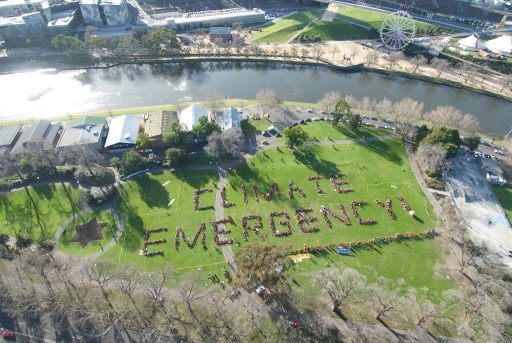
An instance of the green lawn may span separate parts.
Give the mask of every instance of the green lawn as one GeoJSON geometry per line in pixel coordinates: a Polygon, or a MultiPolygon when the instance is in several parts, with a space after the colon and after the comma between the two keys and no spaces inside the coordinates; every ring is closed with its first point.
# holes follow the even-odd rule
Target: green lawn
{"type": "MultiPolygon", "coordinates": [[[[321,245],[345,241],[370,239],[382,235],[391,235],[398,232],[418,232],[433,228],[434,215],[430,204],[422,193],[409,168],[403,145],[394,139],[385,141],[359,145],[355,144],[330,146],[307,146],[302,153],[293,153],[284,148],[272,149],[258,154],[248,163],[233,169],[229,175],[227,196],[229,201],[235,203],[234,207],[225,210],[225,215],[231,215],[235,220],[230,237],[241,243],[233,246],[233,250],[242,249],[245,243],[242,232],[241,216],[260,215],[264,222],[259,235],[249,230],[249,241],[263,241],[298,248],[304,245],[321,245]],[[291,236],[278,238],[272,235],[269,226],[269,213],[276,210],[288,211],[293,232],[291,236]],[[314,233],[304,233],[300,231],[294,218],[295,208],[313,208],[311,215],[319,218],[315,224],[321,231],[314,233]],[[344,205],[352,222],[350,227],[332,218],[333,228],[328,228],[318,210],[323,205],[339,214],[339,203],[344,205]],[[252,194],[252,185],[257,184],[265,192],[273,181],[280,187],[281,200],[264,201],[262,195],[258,204],[252,194]],[[349,181],[348,187],[353,187],[355,191],[347,194],[337,194],[326,177],[337,170],[346,175],[341,179],[349,181]],[[351,200],[365,200],[369,204],[359,211],[363,218],[375,218],[379,223],[372,226],[358,225],[350,209],[351,200]],[[385,200],[386,196],[391,198],[398,220],[392,220],[384,209],[375,204],[375,199],[385,200]],[[302,199],[296,192],[293,200],[287,197],[287,183],[292,179],[305,191],[306,197],[302,199]],[[396,195],[403,195],[417,214],[418,219],[414,219],[405,213],[396,195]],[[315,175],[324,176],[320,183],[326,195],[319,195],[313,182],[306,179],[315,175]],[[248,190],[248,205],[244,204],[240,186],[243,182],[248,190]]],[[[315,292],[311,283],[312,273],[323,269],[326,265],[337,266],[344,264],[356,268],[371,280],[380,274],[393,279],[403,278],[407,285],[419,288],[427,286],[431,298],[437,300],[442,292],[452,284],[445,279],[435,279],[433,267],[437,259],[437,249],[433,240],[389,244],[372,251],[357,251],[350,257],[341,257],[332,253],[297,264],[296,268],[287,274],[299,284],[298,291],[315,292]]],[[[279,218],[275,223],[279,231],[279,218]]]]}
{"type": "Polygon", "coordinates": [[[267,129],[272,125],[272,122],[265,118],[260,118],[262,119],[254,120],[253,119],[247,120],[243,120],[241,123],[241,127],[242,131],[246,137],[250,137],[261,134],[261,132],[267,129]]]}
{"type": "Polygon", "coordinates": [[[373,127],[362,126],[357,133],[343,126],[333,127],[331,123],[326,121],[318,121],[316,122],[312,122],[301,124],[302,129],[307,132],[309,136],[308,140],[316,141],[343,140],[381,135],[391,134],[391,131],[380,129],[373,127]]]}
{"type": "Polygon", "coordinates": [[[508,184],[502,187],[498,186],[492,186],[494,192],[498,198],[501,204],[504,209],[507,216],[510,222],[512,219],[512,186],[508,184]]]}
{"type": "Polygon", "coordinates": [[[18,232],[29,235],[37,242],[46,239],[52,238],[60,224],[61,224],[75,211],[80,212],[79,191],[71,186],[55,185],[50,186],[32,187],[10,193],[0,194],[0,223],[2,224],[0,230],[10,236],[14,236],[18,232]]]}
{"type": "Polygon", "coordinates": [[[317,10],[315,11],[296,13],[281,19],[274,23],[267,24],[261,27],[261,31],[255,33],[252,37],[252,41],[259,43],[273,42],[284,43],[293,37],[296,33],[302,29],[313,20],[320,18],[324,10],[317,10]]]}
{"type": "Polygon", "coordinates": [[[70,223],[64,232],[59,238],[58,245],[61,251],[67,254],[79,256],[87,256],[95,253],[101,250],[101,247],[105,247],[108,243],[112,241],[112,238],[117,230],[116,220],[113,214],[108,211],[102,211],[98,212],[89,212],[80,217],[76,218],[72,223],[70,223]],[[102,231],[104,239],[96,241],[91,241],[83,250],[81,246],[78,242],[70,242],[70,240],[76,233],[76,225],[80,225],[88,222],[95,216],[98,222],[107,224],[102,231]]]}
{"type": "MultiPolygon", "coordinates": [[[[256,33],[252,36],[252,41],[256,43],[284,43],[291,39],[307,26],[310,22],[311,24],[304,32],[310,34],[318,34],[323,41],[334,40],[350,40],[376,38],[384,20],[389,14],[384,12],[344,5],[339,8],[338,13],[332,22],[324,22],[320,20],[324,10],[320,10],[297,13],[284,18],[274,23],[267,24],[263,26],[261,31],[256,33]]],[[[422,22],[416,21],[416,27],[418,35],[422,35],[429,30],[438,31],[438,26],[422,22]]],[[[441,29],[445,33],[452,32],[451,30],[441,29]]]]}
{"type": "Polygon", "coordinates": [[[145,176],[128,182],[123,185],[121,200],[115,207],[125,218],[125,232],[121,238],[119,243],[103,256],[120,263],[134,263],[140,266],[144,271],[152,271],[164,266],[187,272],[199,269],[220,271],[225,264],[221,250],[213,242],[213,236],[209,222],[215,219],[214,210],[194,211],[193,198],[194,190],[198,188],[208,188],[214,192],[201,195],[200,206],[214,205],[215,189],[218,178],[217,172],[177,172],[173,173],[166,171],[160,174],[145,176]],[[206,240],[207,250],[203,250],[199,239],[195,247],[190,250],[182,240],[178,252],[175,248],[175,235],[177,227],[181,227],[191,241],[203,221],[207,225],[206,240]],[[143,236],[145,230],[167,226],[169,232],[151,234],[150,241],[166,237],[167,243],[150,246],[150,251],[159,250],[164,250],[165,256],[146,257],[138,255],[144,244],[143,236]],[[173,203],[168,206],[173,199],[173,203]]]}

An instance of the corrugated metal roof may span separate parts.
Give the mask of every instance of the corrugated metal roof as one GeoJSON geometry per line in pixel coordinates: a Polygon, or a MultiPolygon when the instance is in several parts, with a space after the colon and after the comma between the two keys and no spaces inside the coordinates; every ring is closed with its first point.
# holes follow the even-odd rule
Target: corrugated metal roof
{"type": "Polygon", "coordinates": [[[53,147],[54,142],[61,125],[59,123],[53,124],[48,121],[44,120],[40,120],[32,125],[24,128],[22,133],[20,137],[11,151],[11,153],[16,154],[25,152],[29,151],[34,147],[30,145],[35,143],[41,142],[45,145],[45,149],[49,149],[53,147]]]}
{"type": "Polygon", "coordinates": [[[133,115],[125,115],[113,118],[109,126],[109,132],[105,143],[105,147],[109,147],[118,144],[131,144],[135,145],[137,138],[139,129],[140,117],[133,115]]]}
{"type": "Polygon", "coordinates": [[[16,137],[22,127],[22,125],[18,124],[19,125],[0,126],[0,147],[9,147],[13,144],[16,137]]]}

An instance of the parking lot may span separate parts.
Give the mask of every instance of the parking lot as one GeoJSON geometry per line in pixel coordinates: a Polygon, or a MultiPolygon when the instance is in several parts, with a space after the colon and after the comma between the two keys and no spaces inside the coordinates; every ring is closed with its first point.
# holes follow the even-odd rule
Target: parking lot
{"type": "Polygon", "coordinates": [[[492,191],[478,164],[478,158],[467,152],[461,152],[457,157],[452,160],[452,169],[446,172],[444,176],[447,190],[452,197],[460,214],[470,229],[469,234],[476,243],[483,243],[488,247],[490,251],[496,253],[501,261],[497,261],[512,267],[512,260],[511,256],[512,248],[512,229],[508,220],[498,200],[492,191]]]}

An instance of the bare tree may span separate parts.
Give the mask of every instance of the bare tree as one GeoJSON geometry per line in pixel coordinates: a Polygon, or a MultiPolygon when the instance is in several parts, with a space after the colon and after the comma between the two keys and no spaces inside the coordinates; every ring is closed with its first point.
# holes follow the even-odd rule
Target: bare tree
{"type": "Polygon", "coordinates": [[[257,92],[256,97],[257,105],[258,109],[264,113],[268,113],[273,110],[281,107],[282,101],[277,95],[276,92],[270,89],[261,89],[257,92]]]}
{"type": "Polygon", "coordinates": [[[474,115],[466,113],[465,114],[456,108],[449,105],[439,106],[430,111],[425,114],[425,119],[431,123],[434,127],[441,126],[445,126],[459,129],[468,133],[473,134],[477,132],[480,128],[480,124],[478,119],[474,115]]]}
{"type": "Polygon", "coordinates": [[[423,117],[423,110],[424,104],[410,98],[404,98],[394,104],[393,109],[395,117],[395,120],[397,127],[401,132],[402,138],[405,138],[410,136],[414,129],[414,125],[418,123],[423,117]]]}
{"type": "Polygon", "coordinates": [[[404,299],[400,296],[401,288],[400,284],[396,285],[392,285],[390,281],[380,276],[377,283],[369,286],[368,293],[370,295],[371,303],[376,315],[376,320],[382,321],[382,316],[391,312],[398,309],[402,305],[404,304],[404,299]]]}
{"type": "Polygon", "coordinates": [[[426,63],[429,61],[423,56],[416,56],[408,60],[411,63],[412,67],[412,73],[416,73],[421,66],[426,65],[426,63]]]}
{"type": "Polygon", "coordinates": [[[323,271],[320,276],[316,281],[320,287],[326,291],[332,304],[332,311],[336,313],[340,313],[341,307],[346,300],[355,295],[363,291],[366,284],[366,280],[364,276],[360,275],[356,270],[349,268],[344,269],[342,273],[338,268],[332,268],[323,271]]]}
{"type": "Polygon", "coordinates": [[[296,45],[294,44],[293,44],[290,49],[290,53],[292,57],[297,57],[298,55],[298,49],[296,45]]]}
{"type": "Polygon", "coordinates": [[[330,50],[330,51],[332,55],[331,57],[334,58],[340,51],[337,45],[333,45],[330,50]]]}
{"type": "Polygon", "coordinates": [[[305,48],[301,49],[301,55],[302,59],[306,59],[309,55],[309,50],[305,48]]]}
{"type": "Polygon", "coordinates": [[[240,129],[230,128],[232,129],[225,130],[220,133],[214,132],[207,137],[208,143],[205,148],[205,151],[209,154],[218,158],[223,156],[227,156],[235,158],[240,156],[244,149],[244,137],[240,129]]]}
{"type": "Polygon", "coordinates": [[[384,99],[376,103],[375,107],[375,111],[377,115],[377,116],[382,117],[388,116],[392,113],[393,107],[393,102],[387,98],[385,97],[384,99]]]}
{"type": "Polygon", "coordinates": [[[375,50],[371,50],[366,54],[365,59],[367,65],[370,66],[377,63],[379,57],[379,53],[375,50]]]}
{"type": "Polygon", "coordinates": [[[209,110],[211,117],[211,121],[215,121],[217,116],[217,112],[223,105],[222,96],[218,94],[215,92],[209,92],[205,99],[204,106],[209,110]]]}
{"type": "Polygon", "coordinates": [[[500,90],[500,92],[502,92],[506,89],[504,88],[508,88],[509,92],[511,90],[512,82],[512,74],[511,74],[504,76],[501,83],[502,87],[500,90]]]}
{"type": "Polygon", "coordinates": [[[336,92],[332,91],[334,92],[329,92],[324,94],[324,96],[318,103],[319,107],[327,114],[329,114],[333,112],[335,107],[339,100],[343,99],[342,98],[341,94],[338,92],[336,92]]]}
{"type": "Polygon", "coordinates": [[[319,61],[323,56],[324,56],[325,52],[321,47],[316,47],[318,48],[315,48],[313,53],[316,60],[317,65],[319,61]]]}
{"type": "Polygon", "coordinates": [[[447,152],[445,148],[437,144],[421,144],[418,148],[416,154],[416,158],[421,167],[427,172],[434,171],[441,171],[444,162],[446,157],[447,152]]]}
{"type": "Polygon", "coordinates": [[[426,329],[433,320],[438,313],[439,307],[431,302],[425,295],[418,297],[416,289],[413,288],[409,288],[406,295],[406,305],[409,310],[413,313],[415,321],[415,325],[420,327],[426,329]]]}
{"type": "Polygon", "coordinates": [[[397,53],[393,53],[385,56],[385,60],[387,61],[388,65],[388,69],[392,69],[396,66],[398,62],[401,58],[401,55],[397,53]]]}
{"type": "Polygon", "coordinates": [[[349,53],[349,57],[352,64],[354,60],[360,52],[360,51],[359,47],[355,46],[354,46],[352,48],[351,46],[349,53]]]}
{"type": "Polygon", "coordinates": [[[432,66],[436,69],[438,75],[436,76],[440,77],[443,71],[445,71],[450,67],[450,63],[447,60],[439,58],[435,58],[432,62],[432,66]]]}

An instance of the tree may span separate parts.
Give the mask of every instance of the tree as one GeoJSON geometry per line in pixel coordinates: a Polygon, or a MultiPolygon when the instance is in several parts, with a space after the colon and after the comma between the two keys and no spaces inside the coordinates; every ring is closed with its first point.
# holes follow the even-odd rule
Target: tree
{"type": "Polygon", "coordinates": [[[351,114],[351,107],[345,99],[340,99],[337,103],[332,114],[333,116],[333,125],[335,126],[346,116],[350,116],[351,114]]]}
{"type": "Polygon", "coordinates": [[[207,96],[206,97],[204,105],[210,111],[211,115],[211,120],[215,121],[217,116],[217,112],[223,105],[222,96],[214,92],[209,92],[207,96]]]}
{"type": "Polygon", "coordinates": [[[270,89],[261,89],[257,92],[256,96],[257,108],[264,113],[268,113],[273,110],[280,108],[282,103],[282,99],[277,96],[276,92],[270,89]]]}
{"type": "Polygon", "coordinates": [[[357,114],[352,114],[348,117],[348,121],[347,123],[350,128],[355,131],[357,131],[362,125],[362,119],[361,115],[357,114]]]}
{"type": "Polygon", "coordinates": [[[232,129],[225,130],[220,133],[214,132],[207,137],[208,143],[205,148],[205,151],[209,154],[217,158],[222,157],[226,157],[235,158],[241,155],[244,149],[244,137],[242,133],[241,129],[230,128],[232,129]]]}
{"type": "Polygon", "coordinates": [[[244,288],[249,291],[253,291],[257,287],[262,285],[273,293],[285,293],[289,290],[289,286],[282,274],[290,264],[291,260],[286,257],[286,253],[284,247],[276,245],[272,245],[264,243],[250,243],[245,245],[245,249],[240,249],[236,252],[235,259],[239,281],[244,288]]]}
{"type": "Polygon", "coordinates": [[[300,148],[308,138],[308,134],[299,126],[298,125],[290,128],[286,128],[283,133],[284,134],[285,142],[288,148],[293,149],[300,148]]]}
{"type": "Polygon", "coordinates": [[[333,45],[330,51],[332,55],[333,60],[334,58],[334,56],[338,54],[340,51],[337,45],[333,45]]]}
{"type": "Polygon", "coordinates": [[[444,71],[450,67],[450,63],[447,60],[439,58],[435,58],[432,62],[432,65],[436,70],[438,74],[437,76],[440,77],[443,71],[444,71]]]}
{"type": "Polygon", "coordinates": [[[17,248],[21,250],[27,248],[31,246],[33,241],[31,237],[26,235],[17,233],[16,235],[16,239],[15,244],[17,248]]]}
{"type": "Polygon", "coordinates": [[[163,54],[175,51],[180,48],[180,42],[177,37],[175,31],[162,27],[147,34],[142,37],[142,41],[144,46],[150,53],[155,54],[163,54]]]}
{"type": "Polygon", "coordinates": [[[510,91],[510,87],[512,84],[512,74],[510,74],[505,76],[502,79],[502,89],[501,87],[500,92],[502,92],[506,89],[504,88],[509,88],[510,91]]]}
{"type": "Polygon", "coordinates": [[[375,108],[374,108],[377,115],[377,116],[382,117],[388,116],[392,113],[393,109],[393,102],[387,98],[385,97],[380,101],[375,104],[375,108]]]}
{"type": "Polygon", "coordinates": [[[417,128],[413,136],[413,139],[416,144],[420,144],[423,139],[430,133],[430,129],[424,124],[423,124],[417,128]]]}
{"type": "Polygon", "coordinates": [[[401,57],[399,53],[393,53],[385,56],[385,60],[387,61],[389,70],[390,69],[393,69],[397,64],[401,57]]]}
{"type": "Polygon", "coordinates": [[[184,149],[176,148],[168,148],[165,152],[165,159],[166,163],[170,166],[174,166],[178,165],[182,163],[186,160],[187,154],[186,156],[186,152],[184,149]]]}
{"type": "Polygon", "coordinates": [[[140,171],[147,167],[149,162],[146,158],[142,156],[135,151],[132,150],[123,154],[121,157],[113,157],[111,160],[112,166],[116,168],[121,171],[125,175],[140,171]]]}
{"type": "Polygon", "coordinates": [[[143,133],[138,135],[136,143],[136,148],[139,149],[148,149],[152,146],[151,145],[148,133],[143,133]]]}
{"type": "Polygon", "coordinates": [[[85,49],[86,47],[84,42],[76,38],[68,36],[62,34],[58,34],[52,41],[51,44],[54,49],[65,52],[70,56],[76,56],[85,54],[85,49]]]}
{"type": "Polygon", "coordinates": [[[377,63],[379,57],[379,53],[375,50],[372,50],[368,52],[365,57],[366,64],[369,66],[377,63]]]}
{"type": "Polygon", "coordinates": [[[403,139],[411,136],[414,131],[415,126],[422,120],[423,116],[423,110],[424,104],[410,98],[404,98],[394,104],[393,109],[395,116],[395,122],[397,127],[400,131],[403,139]]]}
{"type": "Polygon", "coordinates": [[[421,56],[416,56],[410,59],[409,62],[411,63],[412,67],[412,73],[416,73],[421,66],[426,65],[428,61],[425,57],[420,55],[421,56]]]}
{"type": "Polygon", "coordinates": [[[382,321],[382,316],[389,313],[394,310],[396,310],[403,304],[403,300],[400,296],[402,279],[397,285],[391,284],[390,280],[383,277],[379,277],[377,282],[369,286],[368,294],[370,294],[371,303],[376,315],[376,320],[382,321]]]}
{"type": "Polygon", "coordinates": [[[324,56],[325,52],[322,48],[318,47],[314,50],[314,54],[316,61],[317,65],[319,61],[324,56]]]}
{"type": "Polygon", "coordinates": [[[9,236],[6,234],[2,232],[0,232],[0,245],[4,245],[5,246],[9,240],[9,236]]]}
{"type": "Polygon", "coordinates": [[[309,55],[309,53],[308,49],[304,48],[302,49],[301,50],[301,55],[302,59],[306,59],[309,55]]]}
{"type": "Polygon", "coordinates": [[[98,52],[101,57],[103,54],[103,50],[109,47],[110,45],[106,38],[105,38],[101,36],[92,36],[86,40],[86,45],[90,50],[98,52]]]}
{"type": "Polygon", "coordinates": [[[205,137],[210,135],[214,132],[218,132],[218,133],[222,132],[220,127],[217,123],[209,121],[208,122],[208,117],[204,116],[200,118],[199,117],[198,123],[193,126],[193,131],[196,135],[205,137]]]}
{"type": "Polygon", "coordinates": [[[443,164],[447,154],[447,150],[439,144],[421,144],[418,149],[416,153],[416,157],[419,163],[425,171],[428,176],[434,177],[439,176],[441,172],[443,164]]]}
{"type": "Polygon", "coordinates": [[[472,151],[476,150],[480,144],[481,140],[482,139],[478,136],[470,136],[468,137],[464,137],[463,142],[464,146],[465,145],[472,151]]]}
{"type": "Polygon", "coordinates": [[[162,142],[168,146],[177,146],[181,144],[183,140],[184,133],[182,127],[179,123],[175,122],[174,122],[172,123],[171,123],[166,132],[163,133],[162,142]]]}
{"type": "Polygon", "coordinates": [[[319,107],[327,114],[331,114],[334,110],[336,106],[336,105],[342,98],[341,94],[338,92],[327,92],[329,93],[325,93],[324,97],[318,102],[319,107]]]}
{"type": "Polygon", "coordinates": [[[330,268],[322,272],[320,278],[315,281],[320,287],[326,291],[332,304],[332,311],[336,313],[340,313],[341,307],[347,299],[356,295],[357,294],[362,292],[366,284],[366,278],[360,274],[355,270],[351,268],[345,268],[342,273],[338,268],[330,268]]]}
{"type": "Polygon", "coordinates": [[[437,127],[432,130],[423,140],[421,144],[429,144],[434,145],[438,144],[442,146],[447,152],[447,157],[453,157],[457,155],[459,144],[460,146],[461,142],[458,130],[444,127],[437,127]]]}
{"type": "Polygon", "coordinates": [[[472,134],[476,133],[480,128],[480,124],[478,119],[473,115],[468,113],[464,113],[452,106],[448,105],[446,106],[439,106],[435,108],[426,114],[425,117],[428,121],[432,123],[434,127],[438,126],[442,126],[456,128],[460,129],[465,132],[472,134]]]}

